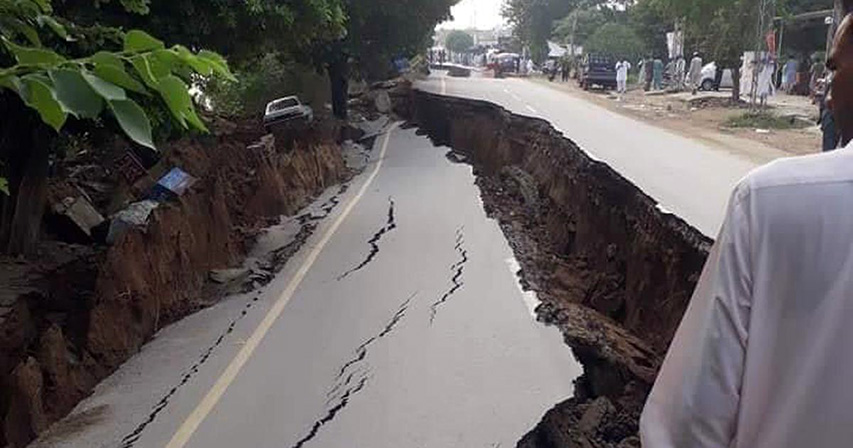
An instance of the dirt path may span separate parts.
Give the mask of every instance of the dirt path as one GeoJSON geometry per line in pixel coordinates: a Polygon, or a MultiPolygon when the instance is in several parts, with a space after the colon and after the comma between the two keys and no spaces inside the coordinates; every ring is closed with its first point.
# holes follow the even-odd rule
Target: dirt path
{"type": "Polygon", "coordinates": [[[744,108],[722,107],[718,94],[699,94],[696,98],[708,98],[697,105],[696,101],[687,101],[684,95],[647,95],[641,90],[636,89],[629,91],[622,102],[617,101],[615,95],[598,91],[587,92],[582,90],[573,82],[566,83],[550,82],[542,78],[532,78],[527,81],[537,83],[591,102],[623,115],[629,116],[688,137],[743,154],[752,159],[764,162],[762,154],[766,154],[768,149],[775,149],[793,156],[813,153],[819,150],[821,142],[820,130],[815,126],[800,129],[772,130],[758,132],[753,128],[732,128],[724,126],[725,121],[730,117],[744,112],[744,108]]]}

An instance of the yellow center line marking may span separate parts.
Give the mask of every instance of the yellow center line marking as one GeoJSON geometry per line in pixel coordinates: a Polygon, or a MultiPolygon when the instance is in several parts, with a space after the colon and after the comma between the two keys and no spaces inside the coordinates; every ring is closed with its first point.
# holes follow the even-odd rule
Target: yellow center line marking
{"type": "Polygon", "coordinates": [[[376,166],[364,183],[356,196],[352,198],[341,214],[310,253],[285,289],[256,329],[205,396],[193,411],[182,424],[171,439],[165,448],[181,448],[185,446],[200,425],[217,404],[226,390],[236,377],[282,312],[296,290],[299,286],[326,245],[363,196],[377,175],[384,161],[391,135],[400,123],[394,123],[387,131],[376,166]]]}

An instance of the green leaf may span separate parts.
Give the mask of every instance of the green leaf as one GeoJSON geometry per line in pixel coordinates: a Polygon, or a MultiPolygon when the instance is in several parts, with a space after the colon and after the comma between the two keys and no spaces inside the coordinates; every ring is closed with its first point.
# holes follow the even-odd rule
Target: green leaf
{"type": "Polygon", "coordinates": [[[94,74],[104,80],[121,87],[141,94],[149,94],[144,86],[126,72],[123,67],[106,64],[96,64],[94,68],[94,74]]]}
{"type": "Polygon", "coordinates": [[[54,128],[57,132],[61,129],[67,119],[67,115],[63,110],[60,104],[56,99],[49,80],[45,77],[34,75],[23,77],[22,81],[24,86],[24,99],[27,105],[35,110],[40,114],[42,121],[54,128]]]}
{"type": "Polygon", "coordinates": [[[106,100],[110,101],[113,100],[124,100],[127,98],[124,89],[97,76],[87,71],[83,71],[82,76],[95,92],[106,100]]]}
{"type": "Polygon", "coordinates": [[[43,13],[48,13],[52,12],[51,0],[32,0],[32,3],[36,4],[40,9],[43,13]]]}
{"type": "Polygon", "coordinates": [[[13,31],[21,34],[33,45],[37,47],[41,47],[41,42],[37,32],[33,27],[23,21],[13,17],[8,19],[7,25],[12,28],[13,31]]]}
{"type": "Polygon", "coordinates": [[[188,124],[201,131],[209,132],[203,123],[196,114],[187,86],[182,80],[173,75],[171,75],[160,80],[160,84],[158,90],[175,118],[185,128],[189,128],[188,124]]]}
{"type": "Polygon", "coordinates": [[[10,194],[9,188],[8,181],[5,177],[0,177],[0,192],[4,193],[7,196],[11,195],[10,194]]]}
{"type": "Polygon", "coordinates": [[[150,122],[144,111],[138,104],[131,100],[126,99],[124,100],[118,100],[108,101],[108,105],[123,131],[130,139],[139,144],[156,150],[153,141],[150,122]]]}
{"type": "Polygon", "coordinates": [[[158,50],[151,53],[148,60],[154,77],[159,80],[170,75],[175,68],[180,64],[180,60],[174,52],[170,50],[158,50]]]}
{"type": "Polygon", "coordinates": [[[89,58],[94,64],[99,65],[110,65],[119,67],[123,67],[123,63],[120,57],[112,53],[104,51],[99,51],[93,55],[89,58]]]}
{"type": "Polygon", "coordinates": [[[103,108],[103,102],[101,98],[83,77],[79,71],[68,69],[50,70],[49,75],[53,82],[56,99],[59,101],[64,111],[73,115],[79,118],[95,118],[100,114],[103,108]]]}
{"type": "Polygon", "coordinates": [[[216,74],[224,78],[237,83],[236,77],[231,72],[228,66],[226,59],[217,53],[207,50],[203,50],[198,53],[198,57],[211,63],[211,67],[216,74]]]}
{"type": "Polygon", "coordinates": [[[159,82],[152,72],[149,59],[145,54],[131,58],[131,63],[139,76],[150,88],[155,89],[157,88],[159,82]]]}
{"type": "Polygon", "coordinates": [[[175,50],[178,56],[183,62],[191,67],[197,73],[203,76],[210,76],[213,72],[213,66],[214,62],[194,55],[189,49],[180,45],[175,46],[175,50]]]}
{"type": "Polygon", "coordinates": [[[48,49],[27,47],[20,46],[13,43],[4,37],[0,37],[4,44],[15,57],[18,63],[22,65],[54,65],[64,62],[66,59],[60,55],[48,49]]]}
{"type": "Polygon", "coordinates": [[[0,87],[6,88],[11,90],[15,92],[21,97],[24,87],[19,77],[12,75],[8,75],[6,76],[0,77],[0,87]]]}
{"type": "Polygon", "coordinates": [[[50,27],[60,38],[68,40],[69,36],[67,31],[64,26],[57,21],[53,17],[46,15],[41,15],[37,17],[38,23],[42,26],[46,25],[50,27]]]}
{"type": "Polygon", "coordinates": [[[124,42],[124,51],[129,52],[141,52],[155,50],[165,48],[163,42],[140,30],[131,30],[125,35],[124,42]]]}

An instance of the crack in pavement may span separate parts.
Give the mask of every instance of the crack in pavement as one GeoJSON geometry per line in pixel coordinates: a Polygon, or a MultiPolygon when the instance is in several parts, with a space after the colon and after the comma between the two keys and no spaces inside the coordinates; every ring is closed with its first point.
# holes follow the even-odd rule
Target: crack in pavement
{"type": "Polygon", "coordinates": [[[313,212],[303,214],[297,217],[298,222],[301,224],[322,220],[328,217],[335,208],[339,205],[341,196],[347,192],[349,188],[349,184],[342,184],[340,187],[338,192],[324,203],[319,206],[322,212],[320,215],[314,215],[313,212]]]}
{"type": "Polygon", "coordinates": [[[435,319],[439,307],[445,303],[460,289],[464,286],[464,282],[461,281],[464,271],[465,264],[469,261],[468,256],[468,251],[464,247],[464,227],[460,227],[456,233],[456,244],[454,248],[460,256],[460,260],[455,263],[451,266],[451,272],[453,272],[451,279],[452,286],[441,298],[431,305],[430,324],[431,326],[435,319]]]}
{"type": "Polygon", "coordinates": [[[389,198],[389,205],[388,216],[386,224],[369,239],[368,243],[371,247],[367,257],[360,264],[341,275],[336,279],[339,281],[360,270],[369,264],[379,253],[379,243],[384,235],[397,228],[394,212],[395,208],[395,203],[393,198],[389,198]]]}
{"type": "MultiPolygon", "coordinates": [[[[261,260],[257,269],[253,269],[243,292],[246,293],[257,290],[269,284],[283,268],[293,255],[297,253],[316,229],[317,225],[310,222],[326,218],[338,204],[340,195],[346,192],[348,185],[342,185],[337,195],[332,198],[323,205],[324,216],[303,220],[300,216],[299,221],[302,225],[299,232],[290,243],[278,249],[272,251],[261,260]]],[[[170,403],[171,399],[195,376],[217,348],[222,344],[227,336],[233,332],[237,323],[246,316],[254,303],[259,301],[261,293],[255,292],[255,296],[246,305],[241,312],[219,336],[212,345],[207,348],[197,362],[192,365],[181,378],[179,384],[171,388],[156,404],[143,422],[121,440],[119,448],[132,448],[139,439],[144,431],[170,403]]]]}
{"type": "Polygon", "coordinates": [[[248,312],[260,298],[260,293],[256,293],[252,300],[244,306],[239,316],[232,320],[230,324],[224,332],[220,334],[214,343],[204,351],[199,360],[195,363],[186,371],[178,385],[172,387],[169,391],[154,407],[145,420],[141,423],[129,434],[122,439],[120,443],[120,448],[132,448],[141,436],[146,427],[153,423],[159,413],[163,411],[170,403],[171,398],[197,374],[199,373],[200,369],[209,359],[213,353],[224,341],[227,336],[233,332],[237,323],[247,316],[248,312]]]}
{"type": "Polygon", "coordinates": [[[308,434],[296,443],[292,448],[301,448],[306,443],[315,437],[321,428],[323,426],[334,419],[338,412],[339,412],[347,406],[352,396],[353,396],[362,390],[366,384],[369,377],[365,376],[359,382],[355,388],[348,389],[342,397],[338,404],[328,410],[325,416],[319,420],[315,422],[308,434]]]}
{"type": "Polygon", "coordinates": [[[328,399],[326,403],[327,409],[323,417],[314,422],[308,434],[294,444],[291,448],[300,448],[316,437],[322,427],[333,420],[340,411],[344,409],[355,395],[363,390],[370,378],[369,368],[352,368],[366,359],[369,347],[374,343],[389,335],[404,317],[412,301],[419,294],[416,292],[404,301],[392,318],[378,334],[369,338],[356,349],[356,356],[344,364],[336,376],[335,384],[327,395],[328,399]],[[334,406],[328,407],[333,401],[338,401],[334,406]],[[343,395],[337,396],[340,390],[344,390],[343,395]],[[345,374],[345,380],[341,381],[345,374]]]}
{"type": "Polygon", "coordinates": [[[374,343],[390,334],[396,326],[405,316],[412,301],[419,294],[416,292],[403,302],[395,314],[392,318],[379,334],[371,337],[361,344],[355,351],[355,357],[344,364],[339,371],[335,379],[335,384],[331,390],[327,393],[328,403],[333,399],[339,390],[351,384],[354,372],[350,373],[342,383],[341,380],[350,368],[366,359],[368,352],[368,348],[374,343]]]}

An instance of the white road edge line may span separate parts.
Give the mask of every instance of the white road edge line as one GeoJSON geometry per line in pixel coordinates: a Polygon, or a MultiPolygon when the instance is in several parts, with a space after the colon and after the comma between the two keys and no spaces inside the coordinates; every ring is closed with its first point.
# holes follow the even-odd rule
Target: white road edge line
{"type": "Polygon", "coordinates": [[[181,425],[165,448],[181,448],[185,446],[200,425],[217,404],[226,390],[236,377],[282,312],[296,290],[326,245],[365,193],[379,172],[386,154],[391,135],[400,124],[396,122],[387,131],[377,163],[371,174],[366,180],[357,194],[347,205],[345,209],[312,250],[300,268],[254,332],[194,410],[181,425]]]}

